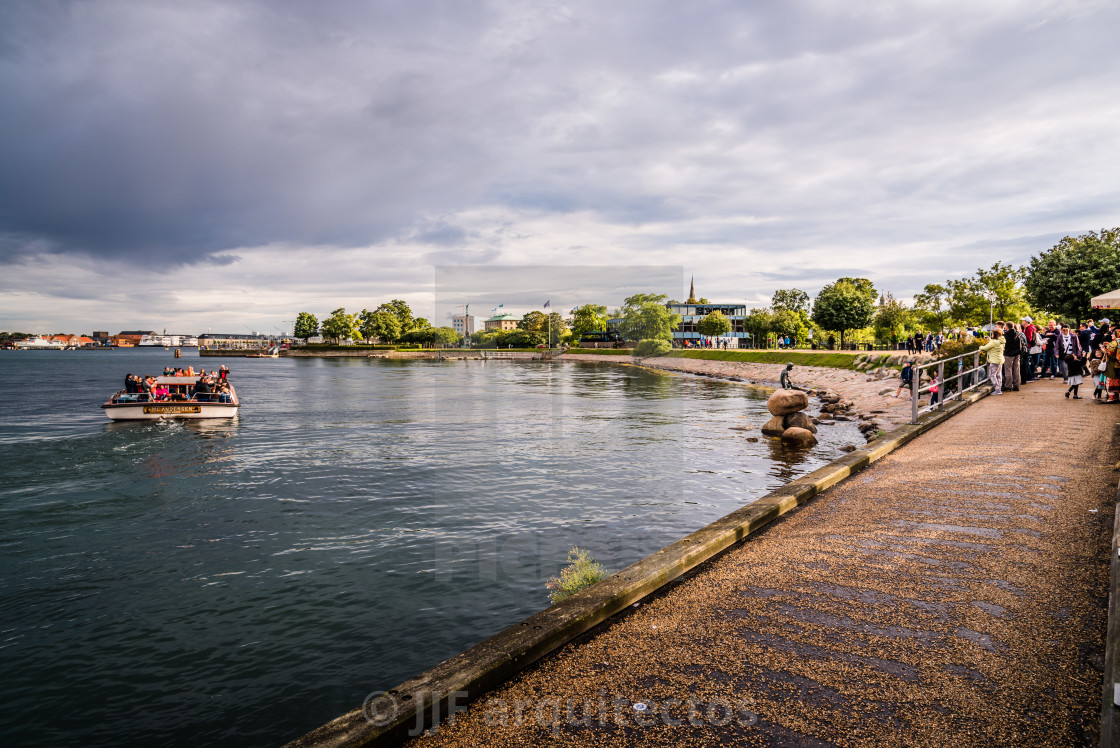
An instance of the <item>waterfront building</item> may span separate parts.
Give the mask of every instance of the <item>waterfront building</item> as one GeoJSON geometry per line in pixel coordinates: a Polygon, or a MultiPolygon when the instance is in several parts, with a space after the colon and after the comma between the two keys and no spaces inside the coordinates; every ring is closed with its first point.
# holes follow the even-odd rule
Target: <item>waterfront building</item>
{"type": "Polygon", "coordinates": [[[695,329],[702,318],[717,310],[730,321],[732,326],[731,330],[720,337],[732,339],[731,347],[749,347],[750,334],[745,327],[748,309],[745,303],[685,303],[666,304],[670,311],[679,314],[682,319],[680,326],[672,333],[675,344],[682,344],[687,340],[697,342],[707,338],[695,329]]]}
{"type": "Polygon", "coordinates": [[[271,341],[268,336],[256,334],[224,334],[206,333],[198,336],[198,344],[200,348],[219,349],[256,349],[268,347],[271,341]]]}
{"type": "MultiPolygon", "coordinates": [[[[677,330],[672,332],[674,346],[683,346],[687,341],[696,346],[709,338],[696,330],[697,326],[703,318],[717,310],[731,322],[731,330],[715,340],[728,340],[729,347],[738,348],[752,347],[751,335],[746,328],[748,309],[746,303],[712,303],[705,300],[701,302],[696,299],[694,277],[690,283],[689,299],[685,302],[670,302],[665,305],[670,311],[681,316],[681,322],[677,330]]],[[[608,320],[608,329],[616,332],[623,321],[622,317],[608,320]]]]}
{"type": "Polygon", "coordinates": [[[511,313],[502,313],[489,318],[484,321],[484,329],[488,331],[493,330],[507,331],[517,329],[518,325],[522,318],[511,313]]]}
{"type": "Polygon", "coordinates": [[[464,315],[460,314],[451,316],[453,329],[462,337],[469,336],[475,332],[475,315],[464,315]]]}
{"type": "Polygon", "coordinates": [[[152,333],[142,337],[138,344],[141,347],[157,346],[170,347],[197,347],[199,344],[198,338],[191,335],[161,334],[152,333]]]}
{"type": "Polygon", "coordinates": [[[111,344],[115,347],[136,347],[144,336],[154,334],[154,331],[123,331],[111,337],[111,344]]]}

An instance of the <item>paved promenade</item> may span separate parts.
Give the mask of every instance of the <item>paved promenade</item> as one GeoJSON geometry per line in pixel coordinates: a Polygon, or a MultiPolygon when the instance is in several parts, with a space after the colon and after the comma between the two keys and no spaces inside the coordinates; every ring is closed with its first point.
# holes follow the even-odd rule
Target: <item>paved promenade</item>
{"type": "Polygon", "coordinates": [[[412,746],[713,746],[722,745],[845,746],[1094,746],[1099,728],[1109,569],[1118,455],[1115,437],[1120,407],[1063,399],[1061,382],[1039,382],[999,397],[988,397],[612,620],[567,645],[472,705],[451,724],[413,741],[412,746]]]}

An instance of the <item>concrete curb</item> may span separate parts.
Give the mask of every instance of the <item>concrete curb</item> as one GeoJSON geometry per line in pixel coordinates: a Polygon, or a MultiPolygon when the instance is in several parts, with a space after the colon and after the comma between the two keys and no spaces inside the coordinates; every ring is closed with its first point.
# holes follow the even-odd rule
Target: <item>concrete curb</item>
{"type": "Polygon", "coordinates": [[[427,727],[485,693],[549,653],[787,513],[804,504],[828,488],[858,472],[987,395],[990,390],[985,387],[922,417],[917,424],[905,425],[734,512],[644,558],[598,584],[544,610],[407,681],[350,712],[287,744],[285,748],[314,748],[397,745],[418,729],[427,727]]]}
{"type": "Polygon", "coordinates": [[[1116,500],[1116,512],[1110,552],[1110,563],[1111,571],[1107,623],[1105,661],[1103,681],[1101,728],[1099,744],[1100,748],[1111,748],[1120,744],[1120,708],[1116,704],[1117,676],[1120,672],[1117,660],[1120,655],[1120,577],[1120,485],[1118,485],[1116,500]]]}

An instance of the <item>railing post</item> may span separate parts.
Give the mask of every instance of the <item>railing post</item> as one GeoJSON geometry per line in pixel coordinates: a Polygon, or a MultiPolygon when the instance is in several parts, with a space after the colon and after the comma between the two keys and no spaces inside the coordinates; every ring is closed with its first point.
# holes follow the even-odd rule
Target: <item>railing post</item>
{"type": "Polygon", "coordinates": [[[944,376],[944,363],[943,361],[938,364],[939,395],[938,400],[938,410],[941,410],[944,406],[947,389],[944,376]]]}
{"type": "Polygon", "coordinates": [[[912,369],[913,374],[911,382],[912,414],[911,424],[917,423],[918,413],[918,395],[921,373],[921,368],[918,366],[913,366],[912,369]]]}

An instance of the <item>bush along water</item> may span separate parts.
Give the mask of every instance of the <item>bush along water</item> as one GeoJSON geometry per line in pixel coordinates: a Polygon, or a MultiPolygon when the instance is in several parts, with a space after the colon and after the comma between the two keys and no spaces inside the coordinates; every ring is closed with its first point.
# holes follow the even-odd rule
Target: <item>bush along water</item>
{"type": "Polygon", "coordinates": [[[668,353],[672,350],[672,346],[670,342],[659,339],[644,339],[639,341],[633,350],[632,355],[636,357],[662,356],[668,353]]]}
{"type": "Polygon", "coordinates": [[[573,546],[568,553],[567,558],[569,565],[562,569],[559,577],[551,577],[545,586],[550,590],[549,597],[554,604],[607,578],[609,574],[602,565],[594,560],[589,551],[573,546]]]}

